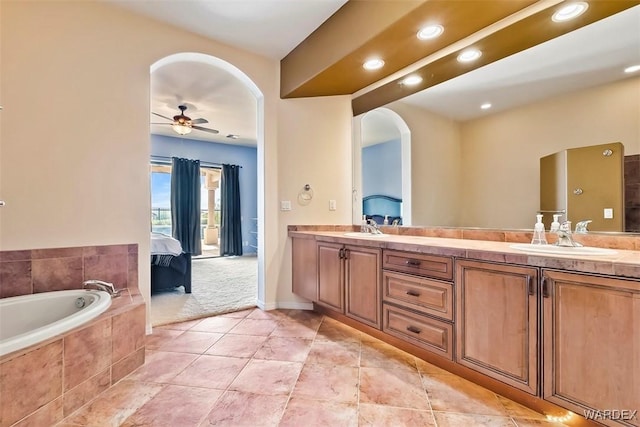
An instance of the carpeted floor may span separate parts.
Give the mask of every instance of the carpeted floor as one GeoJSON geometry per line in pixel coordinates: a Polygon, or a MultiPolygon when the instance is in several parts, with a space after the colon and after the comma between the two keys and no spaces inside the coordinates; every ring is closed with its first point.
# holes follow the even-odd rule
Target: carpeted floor
{"type": "Polygon", "coordinates": [[[151,322],[153,326],[157,326],[205,317],[218,314],[245,309],[256,305],[257,293],[257,257],[250,256],[224,257],[207,259],[193,260],[192,265],[192,294],[185,294],[183,287],[153,295],[151,299],[151,322]]]}

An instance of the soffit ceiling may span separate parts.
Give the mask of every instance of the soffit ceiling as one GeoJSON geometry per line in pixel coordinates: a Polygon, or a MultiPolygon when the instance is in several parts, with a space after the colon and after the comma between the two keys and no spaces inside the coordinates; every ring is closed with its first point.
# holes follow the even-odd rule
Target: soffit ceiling
{"type": "MultiPolygon", "coordinates": [[[[303,70],[313,76],[301,80],[303,84],[287,96],[305,96],[328,95],[343,91],[354,95],[354,112],[363,112],[412,93],[393,94],[387,99],[389,86],[397,92],[397,83],[393,83],[401,74],[418,69],[445,57],[466,41],[490,36],[501,31],[500,24],[507,22],[515,16],[536,8],[542,10],[557,4],[558,0],[504,2],[499,0],[454,1],[442,0],[390,2],[349,2],[342,8],[344,0],[300,0],[188,1],[140,2],[113,0],[118,6],[186,29],[234,46],[277,59],[282,58],[282,75],[288,74],[287,62],[293,63],[304,57],[309,63],[303,70]],[[427,55],[423,59],[406,66],[394,56],[389,60],[394,66],[381,74],[354,83],[357,75],[362,74],[361,62],[379,45],[385,49],[395,46],[395,51],[412,50],[395,35],[390,45],[384,34],[391,29],[406,34],[400,21],[408,18],[414,26],[424,21],[418,12],[440,7],[450,11],[453,4],[485,4],[492,13],[483,16],[482,26],[493,20],[497,23],[468,36],[476,27],[461,30],[442,43],[449,45],[433,47],[414,56],[427,55]],[[350,17],[363,13],[355,4],[405,3],[405,15],[398,11],[369,19],[350,26],[338,19],[345,10],[350,17]],[[314,78],[314,58],[324,58],[325,66],[314,78]],[[356,38],[366,50],[360,52],[345,41],[356,38]],[[324,53],[316,54],[307,47],[324,46],[324,53]],[[346,28],[347,33],[332,33],[331,28],[346,28]],[[509,13],[499,10],[508,4],[509,13]],[[515,10],[515,15],[501,19],[515,10]],[[329,36],[329,43],[324,38],[325,31],[329,36]],[[332,67],[340,71],[327,73],[332,67]]],[[[586,42],[576,38],[568,49],[575,54],[565,55],[551,51],[539,54],[550,60],[555,67],[545,69],[545,79],[538,79],[535,91],[524,89],[518,96],[500,95],[501,91],[513,88],[487,83],[487,76],[500,75],[502,83],[524,75],[540,75],[542,63],[537,60],[515,60],[519,55],[491,53],[483,63],[475,67],[486,72],[478,74],[469,69],[442,79],[448,86],[433,80],[425,87],[414,89],[421,94],[410,97],[407,101],[460,120],[468,119],[478,112],[455,113],[466,109],[459,100],[473,95],[481,98],[476,80],[498,98],[526,103],[528,96],[545,93],[552,94],[558,87],[552,82],[558,77],[572,83],[577,83],[588,76],[587,72],[567,76],[567,69],[588,68],[599,62],[603,51],[609,56],[640,57],[639,49],[630,40],[639,41],[640,22],[623,36],[627,41],[624,47],[613,45],[623,33],[617,31],[607,34],[606,41],[586,42]],[[495,72],[490,70],[504,56],[516,61],[495,72]],[[587,54],[590,48],[600,46],[600,53],[587,54]],[[551,82],[551,89],[543,90],[551,82]]],[[[193,130],[186,138],[255,146],[255,101],[241,83],[220,69],[195,63],[184,63],[159,68],[152,76],[152,111],[170,117],[178,113],[177,105],[183,103],[188,106],[187,115],[192,118],[202,117],[210,121],[205,126],[220,130],[219,136],[193,130]],[[241,135],[239,140],[224,138],[228,134],[241,135]]],[[[605,15],[633,6],[639,1],[591,1],[605,6],[605,15]]],[[[554,37],[589,24],[590,20],[584,20],[550,36],[554,37]]],[[[176,136],[169,126],[156,125],[151,132],[176,136]]],[[[509,49],[527,50],[526,43],[509,49]]],[[[157,117],[151,116],[152,122],[163,122],[157,117]]],[[[287,84],[283,83],[283,91],[287,92],[287,84]]],[[[415,38],[415,32],[412,26],[411,37],[415,38]]],[[[554,41],[542,43],[552,45],[554,41]]]]}

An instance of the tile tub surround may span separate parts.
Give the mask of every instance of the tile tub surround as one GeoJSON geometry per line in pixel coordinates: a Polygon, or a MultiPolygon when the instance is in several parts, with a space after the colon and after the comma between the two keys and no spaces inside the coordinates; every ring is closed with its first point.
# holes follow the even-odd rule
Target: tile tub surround
{"type": "Polygon", "coordinates": [[[62,335],[22,350],[0,357],[0,427],[17,426],[52,426],[98,395],[108,390],[111,386],[143,364],[145,359],[145,303],[137,288],[130,288],[119,297],[114,299],[110,308],[92,321],[62,335]]]}
{"type": "Polygon", "coordinates": [[[114,245],[22,250],[14,251],[0,251],[0,298],[50,291],[82,288],[83,281],[89,279],[97,279],[111,282],[118,288],[138,288],[138,244],[120,244],[114,245]]]}

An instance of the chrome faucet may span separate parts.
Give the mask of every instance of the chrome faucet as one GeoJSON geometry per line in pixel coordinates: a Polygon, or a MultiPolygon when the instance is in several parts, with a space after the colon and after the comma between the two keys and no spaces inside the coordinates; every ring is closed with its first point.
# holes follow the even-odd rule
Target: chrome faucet
{"type": "Polygon", "coordinates": [[[379,229],[379,228],[375,220],[371,219],[367,219],[366,224],[363,224],[365,231],[371,234],[383,234],[379,229]]]}
{"type": "Polygon", "coordinates": [[[122,289],[116,290],[113,284],[111,283],[99,280],[91,279],[92,280],[87,280],[83,282],[83,289],[94,289],[104,291],[108,293],[112,297],[118,297],[122,291],[122,289]]]}
{"type": "Polygon", "coordinates": [[[558,236],[558,240],[555,244],[556,246],[569,247],[582,247],[583,245],[579,243],[574,241],[572,236],[571,229],[571,221],[565,221],[561,223],[559,229],[555,232],[558,236]]]}
{"type": "Polygon", "coordinates": [[[588,232],[587,227],[588,224],[592,222],[592,220],[584,220],[576,223],[575,229],[575,233],[580,234],[585,234],[588,232]]]}

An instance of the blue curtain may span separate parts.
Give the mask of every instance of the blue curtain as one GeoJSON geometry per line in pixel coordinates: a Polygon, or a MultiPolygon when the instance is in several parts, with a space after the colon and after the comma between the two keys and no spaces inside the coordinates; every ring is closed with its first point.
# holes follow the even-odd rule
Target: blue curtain
{"type": "Polygon", "coordinates": [[[227,255],[243,255],[242,242],[241,215],[240,202],[239,173],[240,166],[234,165],[223,164],[221,178],[221,207],[220,230],[220,254],[224,256],[227,255]]]}
{"type": "Polygon", "coordinates": [[[172,226],[172,234],[175,239],[179,240],[182,246],[183,252],[197,255],[201,255],[201,236],[200,179],[200,164],[199,160],[194,160],[172,157],[171,186],[171,204],[172,226]]]}

